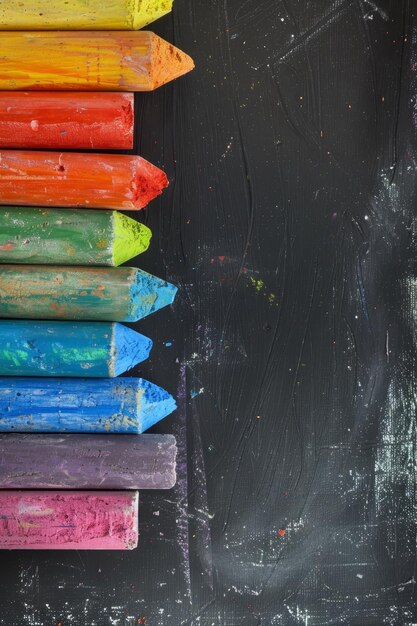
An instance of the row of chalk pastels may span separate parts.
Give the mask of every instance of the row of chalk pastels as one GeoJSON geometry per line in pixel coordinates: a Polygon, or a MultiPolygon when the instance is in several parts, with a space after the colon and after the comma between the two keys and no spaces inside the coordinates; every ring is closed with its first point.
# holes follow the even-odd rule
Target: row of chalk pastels
{"type": "Polygon", "coordinates": [[[194,65],[189,56],[149,31],[133,32],[172,10],[172,0],[146,0],[129,4],[122,0],[70,0],[64,4],[48,0],[31,0],[24,4],[3,3],[0,9],[2,52],[0,63],[0,277],[0,473],[0,547],[12,549],[133,549],[138,541],[138,489],[170,489],[176,480],[176,444],[174,436],[141,434],[176,409],[175,399],[162,388],[141,378],[116,378],[149,357],[153,341],[118,322],[134,322],[172,303],[177,287],[139,269],[119,266],[148,248],[152,232],[145,226],[118,211],[142,209],[169,184],[164,172],[139,156],[67,151],[126,150],[134,147],[134,92],[152,90],[190,71],[194,65]]]}

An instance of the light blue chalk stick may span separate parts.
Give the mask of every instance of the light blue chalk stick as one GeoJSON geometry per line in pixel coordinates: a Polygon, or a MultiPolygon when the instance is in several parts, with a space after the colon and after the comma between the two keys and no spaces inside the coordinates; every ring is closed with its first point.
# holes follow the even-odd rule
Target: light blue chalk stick
{"type": "Polygon", "coordinates": [[[140,378],[126,378],[99,380],[60,378],[0,378],[0,432],[36,432],[51,433],[56,432],[141,434],[175,410],[176,406],[174,398],[165,390],[150,382],[140,378]]]}
{"type": "Polygon", "coordinates": [[[152,340],[118,323],[100,322],[29,321],[25,320],[0,320],[0,376],[47,376],[97,378],[116,377],[148,358],[152,345],[152,340]]]}

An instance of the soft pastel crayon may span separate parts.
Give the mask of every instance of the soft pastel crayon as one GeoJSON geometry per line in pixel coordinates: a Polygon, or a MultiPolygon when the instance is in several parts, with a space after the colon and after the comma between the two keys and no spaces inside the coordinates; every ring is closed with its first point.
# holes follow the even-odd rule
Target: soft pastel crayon
{"type": "Polygon", "coordinates": [[[93,32],[73,31],[42,31],[19,32],[8,31],[1,33],[0,79],[0,90],[29,90],[42,91],[46,90],[115,91],[150,91],[191,71],[194,66],[193,60],[183,52],[168,42],[149,31],[130,32],[124,31],[97,31],[93,32]]]}
{"type": "Polygon", "coordinates": [[[28,491],[0,491],[0,549],[75,550],[132,550],[138,546],[138,507],[139,493],[135,491],[28,491]]]}
{"type": "Polygon", "coordinates": [[[174,486],[176,481],[176,458],[177,450],[175,437],[171,435],[138,435],[32,434],[0,434],[0,489],[114,489],[119,490],[168,489],[174,486]]]}
{"type": "Polygon", "coordinates": [[[0,432],[58,432],[140,434],[163,419],[175,410],[176,402],[170,394],[159,386],[141,378],[85,379],[72,379],[7,377],[0,379],[0,432]]]}
{"type": "Polygon", "coordinates": [[[164,172],[139,156],[88,153],[31,151],[19,150],[0,150],[0,205],[10,205],[74,207],[134,210],[143,208],[167,187],[168,180],[164,172]]]}
{"type": "Polygon", "coordinates": [[[118,211],[90,211],[86,209],[68,209],[20,207],[0,207],[0,263],[64,265],[78,265],[119,266],[148,249],[152,234],[148,227],[118,211]]]}
{"type": "Polygon", "coordinates": [[[41,319],[48,319],[134,322],[147,316],[172,303],[178,289],[173,285],[137,268],[127,267],[112,268],[100,267],[76,267],[33,265],[2,265],[0,273],[0,318],[41,319]]]}
{"type": "Polygon", "coordinates": [[[100,378],[116,377],[148,358],[152,347],[152,340],[121,324],[104,322],[78,322],[15,320],[0,320],[0,376],[28,376],[100,378]]]}
{"type": "Polygon", "coordinates": [[[113,30],[134,30],[142,28],[150,23],[167,14],[172,10],[173,0],[87,0],[68,0],[64,2],[52,2],[48,0],[25,0],[24,4],[14,1],[0,2],[0,30],[113,30]]]}
{"type": "Polygon", "coordinates": [[[134,97],[132,93],[110,92],[44,92],[40,93],[1,91],[0,96],[0,148],[72,149],[129,150],[133,148],[134,113],[134,97]]]}

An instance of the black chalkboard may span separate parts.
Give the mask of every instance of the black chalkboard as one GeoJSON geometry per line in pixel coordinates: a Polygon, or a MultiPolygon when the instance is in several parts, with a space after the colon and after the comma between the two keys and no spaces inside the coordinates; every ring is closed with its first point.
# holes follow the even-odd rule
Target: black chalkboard
{"type": "Polygon", "coordinates": [[[152,250],[138,260],[141,267],[179,284],[180,293],[175,306],[139,323],[136,328],[155,339],[153,358],[135,371],[179,396],[179,410],[153,431],[175,433],[180,447],[178,485],[173,491],[141,494],[140,548],[132,553],[88,552],[1,552],[0,624],[7,626],[262,626],[409,625],[417,623],[416,586],[417,483],[416,364],[415,356],[417,265],[415,217],[416,195],[417,33],[411,0],[176,0],[174,14],[154,24],[154,30],[195,57],[195,72],[151,94],[137,97],[137,152],[166,170],[172,182],[166,194],[140,216],[154,231],[152,250]]]}

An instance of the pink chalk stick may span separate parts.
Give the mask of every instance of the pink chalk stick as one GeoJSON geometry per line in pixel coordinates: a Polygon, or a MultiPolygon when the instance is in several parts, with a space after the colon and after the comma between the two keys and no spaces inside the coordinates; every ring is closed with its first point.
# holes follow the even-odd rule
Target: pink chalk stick
{"type": "Polygon", "coordinates": [[[35,549],[44,550],[48,549],[61,550],[75,549],[80,550],[132,550],[138,545],[138,491],[117,492],[71,491],[66,492],[56,491],[2,491],[0,495],[0,549],[35,549]]]}

